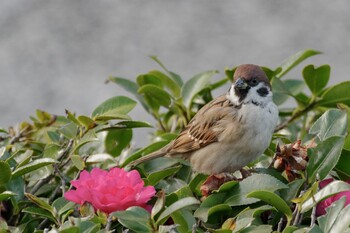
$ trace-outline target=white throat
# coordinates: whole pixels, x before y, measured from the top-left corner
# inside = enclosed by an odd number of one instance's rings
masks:
[[[264,108],[267,104],[272,102],[272,97],[273,95],[271,90],[270,87],[261,82],[257,85],[253,87],[250,87],[246,96],[242,101],[240,101],[239,96],[237,96],[234,89],[234,85],[233,84],[230,90],[227,94],[227,98],[234,104],[236,105],[254,103],[252,104],[258,105]],[[266,96],[262,96],[257,92],[261,87],[266,87],[269,91],[267,95]]]

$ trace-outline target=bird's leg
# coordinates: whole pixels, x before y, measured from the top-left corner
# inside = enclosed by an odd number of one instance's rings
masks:
[[[248,177],[249,176],[251,176],[251,171],[249,170],[247,170],[243,168],[242,168],[239,170],[242,176],[242,180]]]
[[[212,192],[212,191],[216,190],[223,184],[229,181],[236,180],[238,179],[231,174],[227,173],[221,173],[219,174],[214,174],[209,176],[202,185],[201,184],[200,190],[203,196],[205,197],[209,196]]]

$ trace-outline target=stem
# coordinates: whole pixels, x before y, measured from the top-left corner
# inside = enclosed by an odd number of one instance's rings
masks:
[[[316,207],[317,206],[313,207],[311,215],[311,219],[310,228],[313,228],[315,224],[316,220]]]
[[[277,232],[281,232],[283,224],[283,217],[282,217],[279,222],[278,225]]]
[[[109,232],[111,227],[112,219],[112,215],[109,215],[107,219],[107,223],[105,229],[106,230]]]

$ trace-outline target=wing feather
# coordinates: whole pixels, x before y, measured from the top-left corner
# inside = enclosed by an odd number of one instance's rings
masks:
[[[232,103],[224,95],[217,98],[210,102],[198,111],[198,112],[188,125],[173,142],[171,146],[169,146],[168,151],[168,155],[182,154],[186,155],[186,153],[194,151],[199,149],[207,145],[219,141],[219,136],[223,129],[215,127],[217,122],[231,114],[234,119],[235,108]]]

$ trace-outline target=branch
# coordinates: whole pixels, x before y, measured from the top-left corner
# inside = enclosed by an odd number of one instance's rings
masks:
[[[297,119],[311,110],[317,103],[318,102],[314,101],[305,108],[296,112],[292,115],[292,117],[278,125],[275,130],[274,132],[278,132],[280,130],[284,128],[291,123]]]

